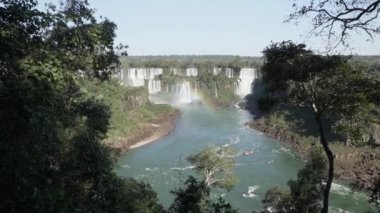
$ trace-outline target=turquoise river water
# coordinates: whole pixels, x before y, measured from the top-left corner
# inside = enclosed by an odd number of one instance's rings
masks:
[[[262,209],[261,201],[268,189],[276,185],[285,187],[288,180],[296,177],[297,171],[303,167],[304,163],[290,149],[286,148],[279,142],[264,135],[260,132],[248,128],[243,125],[252,117],[246,111],[235,108],[221,109],[212,109],[204,105],[195,104],[191,105],[175,106],[181,110],[181,115],[176,122],[176,129],[169,135],[155,142],[134,150],[130,151],[120,158],[117,169],[117,175],[124,177],[131,177],[148,182],[157,193],[160,200],[167,208],[174,199],[169,191],[179,186],[181,179],[185,180],[188,175],[193,174],[189,164],[185,159],[188,155],[199,151],[204,147],[211,144],[220,145],[230,145],[239,151],[240,155],[236,156],[236,172],[239,178],[239,182],[231,191],[213,190],[212,197],[222,196],[236,208],[240,208],[243,213]],[[331,203],[331,212],[357,212],[374,211],[367,202],[367,197],[360,193],[352,193],[349,188],[340,183],[334,183],[332,188]],[[254,150],[253,154],[246,156],[240,154],[246,150]],[[248,190],[250,186],[255,191],[248,196],[243,196]]]

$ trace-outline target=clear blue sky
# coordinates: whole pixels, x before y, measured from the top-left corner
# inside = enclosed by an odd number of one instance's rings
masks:
[[[272,41],[276,42],[286,40],[291,40],[299,42],[304,42],[310,47],[318,51],[322,51],[325,43],[319,38],[306,39],[305,36],[311,25],[306,19],[297,26],[283,22],[291,10],[292,1],[288,0],[111,0],[89,0],[91,6],[97,10],[97,15],[103,15],[116,23],[118,27],[116,42],[129,45],[128,54],[133,55],[159,55],[182,54],[219,54],[260,56],[262,49]],[[374,42],[366,42],[367,37],[363,35],[354,35],[351,42],[353,50],[346,50],[342,53],[353,54],[380,55],[380,36],[376,37]],[[47,0],[40,0],[41,3],[50,2]]]

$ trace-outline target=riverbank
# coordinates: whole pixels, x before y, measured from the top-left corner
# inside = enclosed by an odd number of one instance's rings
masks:
[[[175,128],[175,121],[180,115],[180,111],[176,109],[171,111],[163,113],[156,118],[144,123],[143,123],[141,131],[134,135],[127,137],[120,137],[113,139],[112,143],[110,143],[112,148],[114,148],[121,152],[122,154],[132,149],[138,148],[156,141],[161,138],[166,136],[172,132]]]
[[[340,145],[340,144],[333,143],[330,145],[335,155],[335,177],[341,180],[349,181],[349,182],[357,184],[365,188],[371,187],[376,177],[380,177],[380,152],[379,148],[374,148],[360,147],[354,148]],[[260,120],[252,120],[245,123],[245,126],[262,132],[269,137],[276,139],[283,143],[286,146],[296,151],[301,159],[307,160],[308,156],[309,150],[313,143],[319,143],[317,138],[313,137],[305,137],[293,132],[285,131],[266,124],[266,123],[259,119]]]

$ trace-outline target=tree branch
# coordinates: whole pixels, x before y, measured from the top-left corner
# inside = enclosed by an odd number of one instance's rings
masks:
[[[296,21],[309,16],[313,22],[313,29],[310,31],[317,36],[324,36],[323,32],[327,32],[326,36],[328,37],[329,45],[336,47],[342,44],[347,47],[348,45],[346,41],[352,31],[358,32],[362,31],[369,36],[369,40],[373,40],[375,34],[380,34],[380,26],[378,16],[380,12],[380,0],[369,0],[359,1],[355,0],[323,1],[311,0],[309,4],[305,5],[301,5],[293,4],[294,10],[289,16],[286,22]],[[331,42],[336,43],[336,45],[331,45]],[[333,30],[340,31],[340,33],[337,33]]]

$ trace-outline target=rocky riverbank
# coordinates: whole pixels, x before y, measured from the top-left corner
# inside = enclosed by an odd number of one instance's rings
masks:
[[[371,187],[376,177],[380,177],[380,152],[379,148],[375,148],[357,147],[359,148],[348,147],[336,144],[332,144],[331,147],[335,155],[335,174],[336,178],[354,183],[366,188]],[[267,125],[259,120],[252,120],[245,123],[246,126],[262,132],[268,136],[280,141],[297,152],[302,159],[307,160],[310,146],[314,143],[318,142],[316,138],[306,138],[295,133],[291,133],[287,131],[283,131]]]

